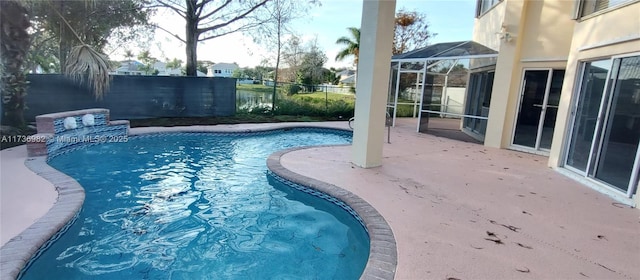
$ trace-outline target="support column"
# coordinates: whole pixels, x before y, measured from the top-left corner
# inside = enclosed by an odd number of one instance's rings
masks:
[[[352,150],[352,160],[355,165],[365,168],[380,166],[382,162],[382,153],[384,137],[386,100],[388,92],[390,65],[396,2],[395,0],[364,0],[363,5],[359,57],[356,89],[357,95],[355,107],[355,120]]]

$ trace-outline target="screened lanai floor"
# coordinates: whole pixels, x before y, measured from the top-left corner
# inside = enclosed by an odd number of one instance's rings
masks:
[[[425,131],[421,132],[438,137],[467,142],[472,143],[481,144],[483,143],[470,136],[461,131],[461,119],[452,118],[448,118],[431,117],[429,120],[428,127]],[[416,117],[412,119],[403,119],[401,126],[411,123],[415,128],[417,121]]]

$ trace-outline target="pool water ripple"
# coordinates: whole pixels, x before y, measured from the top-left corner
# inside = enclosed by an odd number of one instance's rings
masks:
[[[86,190],[87,198],[77,220],[65,234],[42,254],[23,274],[23,279],[40,279],[44,276],[50,279],[234,279],[357,279],[367,262],[369,247],[366,232],[352,216],[334,204],[291,189],[277,182],[268,184],[265,158],[274,151],[295,146],[325,144],[342,144],[350,142],[350,135],[296,130],[262,135],[232,136],[168,134],[162,137],[132,137],[128,143],[110,143],[63,154],[50,161],[51,165],[77,179]]]

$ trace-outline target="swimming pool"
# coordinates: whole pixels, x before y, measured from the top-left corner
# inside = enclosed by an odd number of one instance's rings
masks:
[[[107,143],[80,149],[54,157],[49,164],[77,179],[86,191],[86,200],[77,219],[65,234],[34,260],[23,275],[23,279],[55,278],[154,279],[232,278],[325,279],[335,278],[356,279],[362,273],[369,254],[369,239],[363,227],[353,216],[332,203],[290,188],[271,178],[266,169],[265,159],[271,152],[295,146],[324,144],[345,144],[350,142],[350,133],[322,131],[315,129],[294,129],[244,135],[200,133],[158,134],[128,138],[128,143]]]

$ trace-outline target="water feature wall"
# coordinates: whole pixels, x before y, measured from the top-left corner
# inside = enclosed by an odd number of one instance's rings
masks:
[[[47,155],[51,157],[68,149],[77,145],[112,142],[127,142],[130,125],[128,120],[122,120],[110,121],[110,111],[107,109],[95,108],[97,109],[89,109],[47,114],[36,116],[36,120],[37,134],[27,137],[27,150],[30,157]]]

